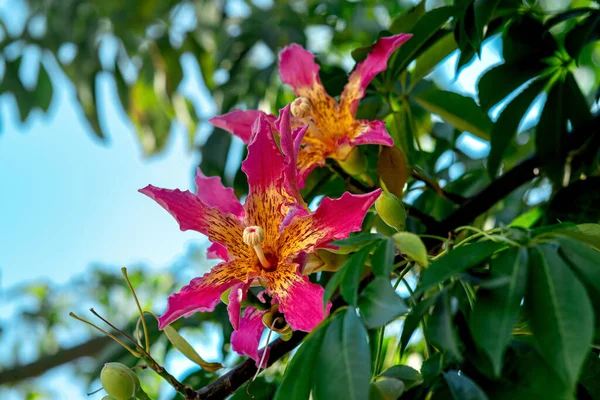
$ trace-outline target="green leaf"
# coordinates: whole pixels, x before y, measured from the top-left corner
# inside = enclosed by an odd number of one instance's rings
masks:
[[[453,249],[443,256],[433,262],[423,273],[418,291],[421,293],[433,286],[446,280],[455,275],[479,264],[490,258],[493,254],[506,246],[507,244],[489,241],[483,241],[458,247]]]
[[[512,248],[504,252],[491,261],[491,279],[508,276],[510,280],[508,284],[492,290],[488,290],[480,288],[477,292],[475,307],[470,317],[470,329],[474,340],[478,347],[486,353],[492,363],[495,376],[499,377],[501,373],[503,358],[506,347],[510,341],[513,328],[518,319],[520,306],[525,291],[527,280],[527,265],[528,260],[527,248]]]
[[[423,299],[414,307],[412,309],[405,319],[402,331],[400,345],[400,353],[403,354],[406,347],[414,332],[417,328],[422,318],[429,310],[437,300],[439,293],[436,294],[427,298]]]
[[[480,79],[478,83],[478,95],[481,106],[486,113],[492,107],[500,102],[528,81],[538,76],[546,66],[538,60],[531,58],[509,63],[505,63],[488,70]],[[501,86],[497,82],[502,82]]]
[[[385,325],[393,320],[400,315],[405,314],[408,310],[404,302],[392,287],[389,278],[378,276],[371,282],[367,286],[361,293],[358,303],[358,307],[367,327],[370,328],[376,328]]]
[[[189,359],[197,364],[205,370],[210,372],[214,372],[219,370],[223,368],[222,364],[215,362],[207,362],[200,357],[200,356],[189,343],[186,339],[181,336],[171,325],[167,325],[163,331],[172,345],[180,351],[184,355]]]
[[[348,303],[356,307],[358,300],[358,290],[366,261],[373,246],[367,246],[351,256],[338,272],[343,275],[340,282],[340,292],[344,300]]]
[[[558,13],[554,15],[544,23],[545,27],[549,28],[557,24],[568,20],[574,18],[587,14],[596,10],[592,8],[577,8],[573,9],[569,9],[563,12]]]
[[[532,58],[539,60],[553,56],[558,49],[557,43],[552,35],[539,20],[535,18],[530,13],[518,15],[514,18],[503,36],[503,56],[508,64],[514,61]]]
[[[583,386],[591,399],[600,399],[600,381],[597,376],[600,376],[600,356],[595,352],[591,352],[583,369],[583,371],[579,381],[581,386]]]
[[[545,167],[545,171],[552,180],[557,183],[562,183],[564,164],[564,149],[563,145],[566,135],[566,123],[567,121],[563,106],[563,92],[564,87],[563,82],[558,81],[550,90],[536,129],[536,152]]]
[[[402,13],[392,21],[389,30],[394,34],[411,32],[410,31],[425,13],[425,9],[426,1],[422,0],[419,4],[415,6],[408,11]]]
[[[44,65],[40,63],[37,84],[35,92],[36,102],[39,107],[45,112],[50,108],[51,102],[53,94],[53,89],[52,82]]]
[[[123,108],[128,113],[130,105],[129,97],[130,93],[129,87],[124,78],[118,65],[115,65],[114,70],[114,76],[117,88],[117,92]]]
[[[428,12],[419,19],[417,23],[404,33],[412,33],[413,37],[400,47],[393,57],[389,64],[390,66],[390,76],[397,78],[419,54],[432,37],[438,32],[455,13],[455,7],[447,6],[434,9]],[[392,33],[396,34],[401,32],[390,29]]]
[[[490,177],[494,178],[497,174],[501,162],[504,154],[516,135],[519,124],[535,99],[542,91],[547,81],[544,79],[538,79],[530,85],[506,106],[493,126],[491,132],[491,150],[488,159],[488,170]]]
[[[374,275],[388,278],[392,271],[394,264],[395,248],[393,240],[387,239],[382,241],[380,245],[376,249],[371,258],[371,263]]]
[[[584,286],[557,253],[555,248],[547,244],[542,244],[530,249],[530,258],[528,288],[525,298],[525,305],[528,311],[530,327],[538,345],[538,349],[544,359],[548,364],[559,376],[564,383],[574,389],[579,375],[592,341],[594,321],[594,313]]]
[[[235,393],[227,400],[272,400],[277,388],[276,382],[271,381],[267,381],[264,377],[260,376],[254,381],[247,382],[235,391]]]
[[[378,234],[370,233],[364,233],[352,236],[346,239],[334,241],[330,244],[338,249],[327,249],[331,252],[338,254],[348,254],[356,251],[382,238],[382,235]]]
[[[590,293],[590,297],[594,300],[595,305],[600,306],[600,252],[592,248],[580,241],[569,237],[560,237],[557,239],[560,244],[560,253],[588,288]]]
[[[450,296],[446,290],[438,298],[432,314],[427,319],[427,338],[429,342],[439,349],[448,353],[454,359],[461,361],[462,357],[459,345],[459,340],[455,329],[450,302]]]
[[[592,119],[592,115],[590,111],[590,106],[582,92],[572,73],[568,73],[565,78],[564,86],[564,103],[566,116],[573,126],[577,127],[582,123]]]
[[[600,40],[600,12],[597,11],[592,14],[568,32],[565,38],[565,48],[570,55],[575,59],[577,59],[583,48],[588,44],[594,41]]]
[[[427,250],[421,239],[415,234],[408,232],[399,232],[393,235],[393,239],[396,246],[400,252],[406,255],[411,259],[426,267],[429,265],[427,254]]]
[[[369,400],[395,400],[399,398],[403,393],[405,389],[404,384],[402,381],[392,378],[384,378],[371,383],[369,396]]]
[[[487,400],[488,398],[484,391],[473,381],[464,374],[460,374],[456,371],[449,371],[443,374],[454,400]]]
[[[544,215],[544,210],[540,207],[534,207],[528,211],[518,216],[511,222],[509,226],[512,227],[530,228],[536,224]]]
[[[474,19],[475,31],[477,42],[475,47],[477,50],[480,46],[484,36],[484,30],[489,21],[500,2],[500,0],[476,0],[473,2],[474,12]]]
[[[315,400],[336,399],[359,400],[367,399],[369,394],[370,380],[370,352],[367,340],[367,332],[353,308],[346,308],[337,312],[333,317],[324,335],[322,346],[327,351],[321,351],[315,363],[307,365],[314,366],[314,376],[313,395]]]
[[[453,52],[458,47],[453,34],[450,31],[441,38],[431,46],[426,49],[416,60],[415,67],[410,76],[411,81],[410,84],[409,91],[411,91],[419,81],[429,74],[438,64]]]
[[[321,350],[323,340],[328,326],[333,322],[334,317],[318,327],[306,337],[304,341],[287,366],[285,373],[275,395],[274,400],[309,400],[312,386],[316,378],[314,366],[318,358],[322,355]]]
[[[404,365],[394,365],[379,375],[383,376],[397,379],[403,382],[406,390],[419,385],[423,382],[423,378],[419,372],[412,368],[408,366]]]
[[[402,106],[402,110],[394,112],[386,118],[386,124],[396,146],[399,146],[407,160],[408,165],[414,163],[417,156],[415,147],[414,146],[414,133],[407,115],[406,108]]]
[[[469,132],[485,140],[490,140],[490,133],[492,126],[491,120],[475,102],[472,98],[466,97],[457,93],[440,90],[434,88],[414,95],[414,101],[429,112],[436,114],[459,130]]]

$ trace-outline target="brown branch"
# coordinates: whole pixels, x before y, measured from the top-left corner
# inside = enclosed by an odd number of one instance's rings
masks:
[[[17,382],[26,379],[38,376],[53,368],[73,361],[79,358],[96,355],[111,343],[113,343],[111,339],[105,336],[101,336],[89,340],[79,345],[66,349],[62,349],[51,355],[44,356],[33,362],[25,365],[12,367],[11,369],[0,372],[0,385]]]

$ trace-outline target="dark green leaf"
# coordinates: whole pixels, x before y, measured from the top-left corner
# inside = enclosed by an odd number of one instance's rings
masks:
[[[348,254],[356,251],[382,238],[382,235],[378,234],[368,233],[363,233],[351,237],[346,239],[334,241],[330,244],[338,249],[330,249],[329,251],[339,254]]]
[[[393,112],[387,119],[387,126],[391,135],[394,140],[395,145],[399,146],[407,160],[408,164],[414,163],[417,156],[415,147],[414,146],[414,133],[407,115],[406,108],[402,107],[401,111]]]
[[[369,394],[370,378],[370,352],[367,340],[367,333],[358,316],[353,308],[346,308],[337,312],[329,323],[323,339],[322,346],[327,351],[321,351],[315,363],[307,364],[314,366],[314,376],[313,395],[316,400],[336,399],[359,400],[367,399]]]
[[[557,239],[560,244],[560,252],[563,257],[571,266],[579,277],[590,290],[590,297],[593,299],[596,306],[600,307],[600,252],[592,248],[580,241],[569,237],[560,237]]]
[[[421,300],[415,307],[414,306],[405,319],[402,331],[401,338],[400,353],[403,354],[406,347],[414,332],[417,328],[422,318],[430,309],[437,300],[439,293]]]
[[[340,292],[344,300],[348,303],[356,307],[358,300],[358,291],[360,282],[366,261],[373,246],[367,246],[362,249],[351,256],[348,260],[337,273],[342,275],[340,283]]]
[[[528,288],[525,298],[525,305],[528,311],[530,326],[538,345],[538,349],[548,364],[560,377],[563,382],[573,389],[574,388],[592,340],[594,321],[594,313],[584,286],[557,253],[556,249],[550,245],[544,244],[530,249],[530,258]]]
[[[232,138],[232,135],[220,129],[215,129],[201,149],[202,159],[200,167],[204,174],[208,176],[220,176],[222,179]]]
[[[504,154],[517,133],[517,130],[521,121],[535,99],[542,91],[547,81],[544,79],[538,79],[531,84],[521,93],[506,106],[493,126],[491,132],[491,150],[488,159],[488,173],[493,179],[497,174],[498,170]]]
[[[475,306],[470,318],[470,329],[475,342],[488,356],[492,363],[495,375],[500,376],[505,349],[510,340],[513,328],[518,319],[520,306],[525,290],[527,279],[527,248],[510,248],[491,261],[491,274],[493,278],[502,277],[510,277],[509,284],[492,290],[478,289]]]
[[[570,55],[576,60],[584,46],[594,41],[600,40],[600,12],[596,11],[575,27],[569,31],[565,38],[565,48]]]
[[[45,112],[49,109],[51,102],[53,94],[53,89],[52,82],[44,65],[40,63],[37,84],[35,92],[36,100],[37,105]]]
[[[478,95],[481,106],[486,112],[492,107],[504,99],[526,82],[538,76],[542,71],[545,66],[542,62],[532,59],[520,60],[517,62],[507,63],[494,67],[485,73],[480,79],[478,83]],[[502,81],[502,85],[497,83]]]
[[[419,20],[425,13],[425,9],[426,1],[422,0],[418,4],[408,11],[402,13],[392,21],[391,25],[389,30],[394,34],[411,32],[411,30]]]
[[[271,400],[275,394],[277,389],[276,383],[267,381],[264,377],[259,377],[254,381],[248,382],[240,387],[228,400]],[[293,399],[299,399],[297,396]],[[289,398],[293,398],[291,394]],[[248,389],[249,384],[250,388]]]
[[[521,60],[531,58],[539,60],[544,58],[553,56],[558,47],[556,41],[550,32],[545,28],[541,22],[530,14],[524,14],[514,18],[503,36],[503,56],[508,64],[516,60]]]
[[[371,383],[370,391],[369,396],[369,400],[395,400],[399,398],[403,393],[405,389],[404,384],[402,381],[392,378],[384,378]]]
[[[432,262],[428,268],[423,273],[418,291],[422,292],[439,283],[455,275],[479,264],[491,257],[497,251],[505,247],[507,244],[489,241],[485,241],[464,245],[453,249],[440,258]]]
[[[423,382],[423,378],[419,372],[412,368],[408,366],[404,365],[395,365],[383,372],[380,376],[383,376],[397,379],[403,382],[406,390],[419,385]]]
[[[371,259],[371,263],[374,275],[376,276],[389,277],[392,271],[394,263],[395,249],[394,243],[392,239],[387,239],[382,241],[380,245],[376,249]]]
[[[324,337],[327,329],[334,320],[334,317],[316,329],[308,335],[292,359],[288,364],[282,381],[275,395],[274,400],[309,400],[312,386],[317,378],[314,373],[314,368],[311,368],[322,354],[321,349]]]
[[[590,106],[578,85],[572,73],[568,73],[566,76],[564,86],[564,103],[566,116],[573,126],[576,127],[582,123],[592,119],[592,115],[590,111]]]
[[[117,92],[123,108],[128,113],[130,105],[129,92],[129,87],[124,78],[118,65],[115,65],[114,76],[117,88]]]
[[[371,282],[367,286],[362,292],[359,299],[358,304],[361,314],[368,328],[376,328],[387,324],[397,317],[408,311],[404,302],[394,290],[388,277],[378,276]]]
[[[443,374],[454,400],[487,400],[488,398],[484,391],[474,382],[469,378],[463,374],[460,374],[456,371],[449,371]]]
[[[492,123],[488,116],[483,111],[475,102],[472,98],[466,97],[457,93],[445,91],[437,89],[431,89],[414,95],[414,100],[422,107],[428,111],[438,115],[443,119],[461,131],[467,131],[485,140],[489,140]]]
[[[415,25],[408,31],[403,33],[412,33],[413,37],[409,40],[396,52],[391,61],[390,73],[393,78],[398,77],[418,55],[424,46],[445,24],[455,13],[454,7],[447,6],[431,10],[421,17]],[[391,29],[394,34],[401,33]]]
[[[427,319],[427,338],[429,342],[441,350],[448,353],[452,358],[460,361],[462,357],[459,344],[459,340],[455,328],[450,302],[450,296],[447,291],[443,291],[443,295],[439,296],[432,314]]]
[[[478,49],[483,39],[484,35],[484,30],[489,21],[500,2],[500,0],[476,0],[473,2],[474,12],[474,19],[477,42],[476,48]]]
[[[600,177],[589,177],[588,179],[575,181],[565,187],[558,190],[552,198],[547,208],[546,219],[547,223],[566,222],[582,223],[587,222],[600,222],[600,193],[597,189],[600,184]],[[578,206],[573,207],[574,203]]]
[[[417,58],[415,67],[411,75],[410,90],[422,79],[427,75],[443,60],[453,52],[457,48],[457,44],[452,33],[448,32],[441,38],[431,46],[424,50],[422,54]]]
[[[564,83],[559,81],[551,88],[542,112],[540,118],[536,131],[536,149],[537,155],[545,166],[545,170],[548,175],[554,182],[561,183],[563,177],[564,159],[563,146],[566,134],[567,121],[563,104]]]
[[[585,15],[596,10],[592,8],[576,8],[572,9],[569,9],[563,12],[558,13],[553,16],[545,22],[545,27],[549,28],[557,24],[568,20],[572,18],[576,18],[580,16]]]
[[[582,374],[580,378],[580,383],[585,389],[589,395],[592,400],[600,399],[600,381],[597,376],[600,376],[600,357],[597,352],[591,352],[584,366]]]

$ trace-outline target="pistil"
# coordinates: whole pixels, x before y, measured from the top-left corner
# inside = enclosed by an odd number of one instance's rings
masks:
[[[269,269],[271,267],[270,263],[266,258],[261,245],[264,240],[264,231],[261,227],[255,226],[251,226],[244,229],[243,236],[243,241],[248,245],[252,247],[256,253],[261,264],[265,269]]]

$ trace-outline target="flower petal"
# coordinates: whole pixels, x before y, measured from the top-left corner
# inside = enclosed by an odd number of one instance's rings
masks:
[[[386,129],[385,122],[377,120],[372,121],[364,120],[359,120],[357,126],[355,133],[350,142],[351,147],[352,146],[367,144],[379,144],[387,146],[394,146],[394,141]]]
[[[226,261],[228,261],[229,257],[228,258],[227,250],[225,247],[218,243],[212,243],[207,250],[207,259],[220,259]]]
[[[214,310],[215,306],[219,303],[221,294],[234,285],[247,282],[256,275],[255,266],[237,260],[229,262],[224,262],[219,264],[203,276],[194,279],[177,293],[170,295],[168,301],[167,310],[159,319],[159,329],[161,329],[183,316],[187,316],[196,312],[208,312]]]
[[[340,99],[341,107],[345,109],[349,108],[352,115],[355,115],[359,100],[364,97],[365,91],[372,79],[379,73],[383,71],[387,68],[387,62],[389,58],[395,50],[413,36],[410,34],[399,34],[394,36],[380,38],[375,44],[371,53],[367,55],[366,59],[358,64],[352,74],[350,75],[348,83],[345,87]]]
[[[215,207],[209,207],[196,195],[188,191],[162,189],[149,185],[139,191],[154,200],[172,215],[178,222],[182,231],[189,230],[194,230],[206,235],[210,241],[218,243],[226,247],[230,254],[238,258],[247,259],[254,256],[253,251],[242,241],[243,226],[240,220],[235,216],[229,213],[222,213]]]
[[[280,110],[280,116],[275,122],[275,126],[280,136],[280,144],[284,157],[284,187],[288,194],[295,198],[299,204],[303,205],[305,204],[300,194],[298,185],[297,168],[298,153],[303,138],[308,128],[308,125],[302,126],[295,129],[292,134],[290,119],[290,103]]]
[[[251,142],[248,147],[248,155],[242,164],[242,169],[248,177],[249,189],[249,194],[244,205],[246,213],[246,224],[258,226],[264,230],[265,236],[265,242],[263,242],[263,248],[266,252],[273,247],[279,234],[280,224],[288,210],[283,206],[291,201],[291,198],[284,196],[283,184],[284,176],[284,159],[274,139],[270,124],[265,117],[261,115],[253,128],[255,133]]]
[[[297,95],[303,95],[299,92],[306,88],[312,88],[318,85],[322,87],[319,76],[319,71],[320,67],[314,62],[314,55],[297,44],[294,43],[284,48],[279,55],[279,72],[283,83],[290,85],[294,90]]]
[[[243,140],[247,144],[251,141],[252,135],[252,128],[254,123],[260,115],[265,115],[270,122],[274,122],[275,117],[258,110],[234,110],[226,114],[209,119],[209,122],[213,125],[237,136]]]
[[[258,348],[260,344],[260,340],[265,328],[262,321],[262,317],[268,310],[261,311],[251,307],[246,307],[244,315],[240,321],[239,330],[235,330],[231,336],[231,344],[234,351],[241,355],[246,355],[255,360],[258,368],[264,350],[268,351],[261,367],[264,368],[267,366],[269,354],[268,353],[269,349],[268,346],[260,352]]]
[[[304,136],[303,147],[299,150],[297,166],[298,170],[298,184],[301,189],[305,187],[306,180],[311,172],[317,167],[325,165],[325,159],[332,153],[324,144],[321,140],[310,134],[310,127],[308,133]]]
[[[251,282],[245,283],[240,283],[234,286],[231,290],[228,297],[229,303],[227,307],[229,318],[234,330],[236,330],[239,328],[241,307],[241,303],[246,299],[248,290]]]
[[[198,167],[197,170],[195,181],[197,188],[197,195],[200,199],[203,202],[210,207],[216,207],[223,213],[230,213],[238,217],[243,218],[244,214],[244,210],[239,200],[235,195],[233,189],[224,187],[219,177],[214,176],[210,177],[205,176]]]
[[[279,241],[280,251],[279,256],[281,261],[301,251],[312,252],[315,247],[324,245],[331,241],[345,238],[352,232],[360,230],[367,211],[379,196],[382,190],[378,189],[370,193],[361,195],[354,195],[347,192],[337,199],[324,198],[318,208],[314,213],[304,216],[297,216],[284,228]]]
[[[280,264],[275,271],[269,272],[263,272],[263,278],[267,280],[269,292],[279,301],[279,311],[284,314],[286,320],[294,330],[310,331],[324,319],[328,314],[332,303],[329,303],[324,311],[323,298],[324,288],[309,281],[307,277],[300,274],[297,269],[297,264],[288,263],[290,264]]]

